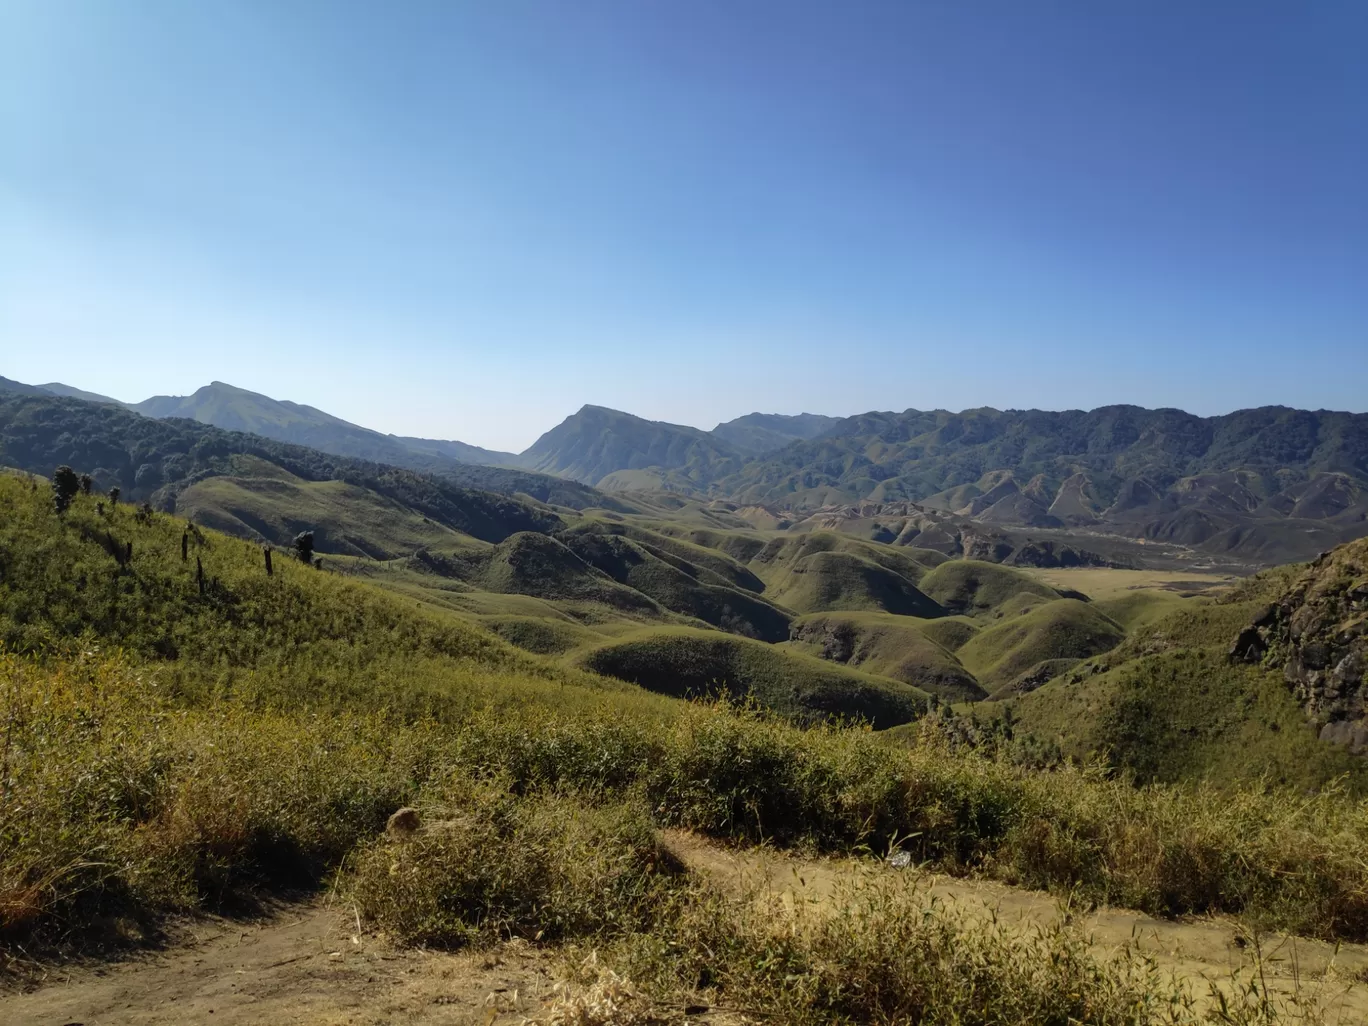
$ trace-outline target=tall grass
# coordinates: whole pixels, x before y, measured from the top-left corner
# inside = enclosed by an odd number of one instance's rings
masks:
[[[145,916],[212,906],[241,890],[319,881],[382,830],[386,815],[403,804],[461,807],[472,780],[497,781],[498,789],[520,800],[571,793],[595,805],[639,803],[656,823],[686,826],[725,838],[836,851],[885,850],[894,839],[916,857],[949,872],[980,874],[1157,913],[1228,912],[1253,916],[1268,925],[1329,938],[1368,938],[1368,804],[1330,790],[1314,796],[1159,787],[1136,788],[1082,769],[1033,774],[939,744],[932,730],[910,751],[891,747],[866,730],[823,728],[804,731],[757,714],[721,707],[687,709],[672,720],[630,719],[597,710],[572,714],[533,711],[519,719],[483,710],[458,723],[402,722],[385,717],[253,710],[234,700],[188,710],[160,695],[154,673],[104,656],[48,665],[2,655],[4,783],[0,795],[0,927],[12,936],[76,934],[98,918],[135,911]]]
[[[615,948],[612,959],[635,979],[663,992],[700,992],[731,1007],[761,1010],[770,1020],[802,1026],[831,1023],[917,1023],[926,1026],[993,1026],[1007,1024],[1142,1026],[1198,1022],[1202,1019],[1188,990],[1129,950],[1110,958],[1093,955],[1080,929],[1064,918],[1040,930],[1024,931],[936,902],[904,876],[850,887],[821,906],[801,903],[791,909],[774,900],[749,900],[694,893],[677,897],[667,927],[625,937]]]

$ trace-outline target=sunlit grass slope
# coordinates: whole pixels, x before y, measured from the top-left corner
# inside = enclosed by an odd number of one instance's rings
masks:
[[[877,728],[909,721],[924,709],[928,693],[895,680],[877,677],[799,653],[719,632],[679,628],[645,628],[576,654],[574,661],[588,670],[628,681],[655,692],[680,697],[715,697],[721,695],[750,700],[804,722],[834,716],[867,720]]]
[[[397,558],[426,547],[441,551],[486,549],[488,545],[442,525],[401,504],[362,487],[339,481],[308,482],[278,467],[252,457],[240,457],[243,472],[232,477],[207,478],[178,494],[177,513],[206,527],[280,546],[289,546],[300,531],[313,530],[319,552],[364,556],[381,560]]]
[[[1202,599],[1185,600],[1175,611],[1141,624],[1113,651],[1097,656],[1011,704],[1022,729],[1059,743],[1066,754],[1084,757],[1100,752],[1141,780],[1175,782],[1208,779],[1223,783],[1257,781],[1314,789],[1344,774],[1355,792],[1368,791],[1368,762],[1319,739],[1282,677],[1280,669],[1230,663],[1226,654],[1235,635],[1265,608],[1283,575],[1271,572],[1217,603]]]
[[[405,723],[381,715],[259,709],[234,698],[189,707],[157,685],[145,667],[99,656],[41,663],[0,654],[9,737],[9,785],[0,812],[0,942],[94,938],[124,917],[145,929],[169,912],[212,908],[236,895],[310,884],[349,864],[357,873],[339,880],[392,935],[439,944],[465,944],[493,921],[531,936],[574,936],[575,908],[594,922],[598,910],[645,910],[637,904],[614,906],[620,891],[591,867],[636,864],[614,838],[647,845],[651,824],[679,825],[722,837],[848,852],[897,840],[915,859],[954,873],[978,873],[1162,914],[1215,911],[1251,913],[1263,922],[1328,937],[1368,937],[1368,807],[1337,794],[1145,788],[1079,771],[1031,773],[940,744],[933,730],[911,749],[897,750],[863,730],[807,730],[722,709],[680,707],[678,717],[632,716],[610,707],[555,710],[546,704]],[[405,804],[464,826],[431,836],[401,859],[381,835],[385,816]],[[666,929],[673,958],[698,957],[708,949]],[[566,891],[581,861],[594,885]],[[558,817],[569,848],[539,830]],[[647,929],[632,913],[623,929]]]
[[[766,944],[737,930],[734,910],[710,909],[657,851],[652,828],[677,825],[723,838],[856,854],[898,843],[917,862],[1163,914],[1228,912],[1323,937],[1368,938],[1368,806],[1337,793],[1136,786],[1092,771],[1031,772],[959,747],[932,725],[912,748],[899,749],[868,729],[798,728],[785,717],[682,703],[532,656],[438,608],[278,556],[268,577],[258,547],[207,532],[200,538],[170,517],[98,510],[83,497],[59,520],[46,485],[0,479],[0,637],[19,652],[0,653],[7,776],[0,806],[0,951],[91,946],[108,934],[149,936],[168,914],[214,909],[286,889],[330,884],[397,939],[451,947],[494,936],[581,940],[602,952],[621,939],[658,949],[660,966],[707,967],[721,997],[751,995],[764,972]],[[739,668],[751,674],[750,695],[810,716],[824,692],[881,704],[915,690],[717,631],[658,630],[621,638],[623,658],[694,666],[704,688]],[[907,942],[920,917],[851,916],[822,948],[788,948],[765,1001],[777,1002],[793,965],[830,987],[889,961],[888,935]],[[981,998],[956,999],[950,981],[977,986],[1021,954],[977,946],[973,965],[951,961],[936,996],[965,1023],[984,1023]],[[783,1006],[806,1022],[891,1021],[913,1006],[882,988],[880,997]],[[1131,1022],[1097,1009],[1120,977],[1083,975],[1055,994],[1079,1023]],[[386,816],[403,804],[462,828],[432,832],[402,851],[382,835]],[[1057,950],[1028,964],[1043,979],[1062,980]],[[812,677],[797,679],[756,655],[812,666]]]
[[[878,610],[902,615],[924,617],[943,615],[944,610],[918,587],[928,568],[896,549],[823,531],[793,536],[776,536],[746,563],[767,584],[766,597],[800,613],[839,610]]]
[[[1002,684],[1038,663],[1048,660],[1088,657],[1115,648],[1125,636],[1121,626],[1086,603],[1073,599],[1055,599],[1010,616],[980,631],[956,651],[959,660],[985,684]]]
[[[929,637],[925,628],[937,621],[926,621],[884,613],[853,613],[834,612],[809,614],[795,621],[792,628],[793,648],[870,673],[899,680],[950,701],[973,701],[986,697],[986,692],[955,655]]]
[[[275,550],[268,576],[261,546],[193,527],[164,514],[147,514],[80,495],[61,519],[54,514],[46,481],[34,489],[16,478],[0,479],[0,644],[21,654],[66,650],[74,644],[117,647],[150,661],[165,687],[196,702],[232,695],[271,705],[449,715],[470,707],[526,701],[525,688],[554,696],[554,702],[596,702],[602,689],[617,691],[624,704],[660,705],[652,696],[540,660],[430,603],[405,598],[297,561],[287,551]]]
[[[953,560],[941,564],[926,574],[920,581],[920,587],[931,598],[952,613],[982,614],[996,609],[1014,597],[1025,594],[1043,599],[1053,599],[1061,597],[1059,592],[1022,571],[1000,565],[973,560]]]

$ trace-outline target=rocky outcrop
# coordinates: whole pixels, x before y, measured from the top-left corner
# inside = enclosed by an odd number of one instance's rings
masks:
[[[1318,557],[1268,609],[1238,635],[1230,653],[1232,659],[1281,666],[1286,681],[1311,720],[1320,726],[1321,739],[1348,746],[1353,752],[1368,755],[1368,539],[1361,539]]]

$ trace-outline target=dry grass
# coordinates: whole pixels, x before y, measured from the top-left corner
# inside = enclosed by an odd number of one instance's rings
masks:
[[[1323,936],[1362,937],[1368,929],[1364,862],[1368,808],[1331,791],[1315,797],[1129,786],[1078,770],[1035,775],[938,746],[932,730],[919,746],[900,753],[867,731],[796,728],[726,708],[693,708],[669,723],[589,715],[476,716],[461,723],[392,723],[382,718],[251,711],[232,701],[186,711],[158,696],[154,677],[121,662],[93,656],[70,664],[1,659],[8,688],[0,814],[0,925],[6,946],[85,948],[150,930],[168,913],[234,906],[268,892],[337,880],[369,921],[403,942],[455,947],[513,936],[597,946],[646,993],[672,999],[699,991],[729,1008],[762,1008],[786,1023],[1187,1022],[1190,1010],[1142,959],[1098,962],[1068,930],[1024,935],[962,920],[897,887],[851,893],[836,915],[785,920],[706,892],[661,856],[652,831],[657,823],[681,823],[719,835],[845,850],[884,849],[895,834],[915,859],[1161,912],[1224,909]],[[389,812],[416,803],[430,825],[405,843],[381,837]],[[1227,1022],[1274,1022],[1240,1006]]]
[[[1213,594],[1239,579],[1231,574],[1199,571],[1143,570],[1097,567],[1024,569],[1027,573],[1053,588],[1074,590],[1087,595],[1094,601],[1117,599],[1138,591],[1159,591],[1175,595],[1190,594]]]

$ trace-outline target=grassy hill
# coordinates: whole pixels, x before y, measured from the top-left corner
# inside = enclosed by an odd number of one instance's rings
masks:
[[[61,519],[54,514],[46,482],[36,488],[18,475],[0,477],[0,648],[19,653],[59,652],[72,645],[114,646],[153,665],[166,692],[198,701],[231,694],[266,704],[447,716],[483,704],[530,700],[532,695],[574,688],[567,701],[601,692],[605,683],[535,660],[466,620],[325,570],[319,571],[277,550],[269,576],[259,546],[196,527],[163,514],[144,514],[125,504],[98,512],[95,497],[79,496]]]
[[[563,537],[567,546],[589,564],[620,583],[653,598],[666,608],[735,633],[771,642],[786,640],[792,614],[757,594],[734,586],[731,581],[707,567],[686,560],[670,551],[618,535],[587,530],[566,533]]]
[[[1321,741],[1282,676],[1281,668],[1232,664],[1226,656],[1237,633],[1262,613],[1287,580],[1286,573],[1270,573],[1218,601],[1192,598],[1178,609],[1140,624],[1119,646],[1012,702],[1014,713],[1023,730],[1057,741],[1066,753],[1081,757],[1102,752],[1143,781],[1263,779],[1299,788],[1316,787],[1347,773],[1351,787],[1360,793],[1368,784],[1368,762],[1340,746]]]
[[[97,491],[120,487],[124,500],[149,501],[159,509],[174,510],[181,491],[212,477],[233,477],[241,467],[248,476],[260,476],[263,461],[307,482],[338,481],[375,492],[443,525],[485,541],[496,542],[519,530],[551,530],[562,522],[551,510],[531,501],[460,486],[443,477],[342,457],[249,434],[227,431],[185,420],[155,420],[116,407],[60,398],[0,394],[0,460],[6,465],[46,476],[63,463],[92,476]]]
[[[177,513],[203,526],[287,548],[300,531],[313,531],[318,552],[361,556],[382,560],[395,559],[421,549],[453,551],[483,548],[472,536],[456,531],[374,491],[340,481],[307,481],[254,456],[236,459],[233,477],[213,477],[198,482],[177,495]]]
[[[1090,671],[1104,651],[1107,668],[1188,648],[1225,647],[1248,621],[1246,611],[1165,591],[1115,589],[1091,605],[1014,568],[855,537],[808,522],[802,530],[754,530],[730,505],[670,494],[620,495],[611,501],[574,482],[582,509],[457,487],[447,478],[369,464],[185,421],[152,421],[106,405],[13,393],[0,400],[0,455],[7,462],[43,469],[67,456],[102,483],[133,481],[125,498],[148,498],[198,522],[277,547],[277,561],[297,531],[311,529],[331,571],[383,584],[398,596],[488,627],[523,653],[570,656],[641,628],[718,628],[735,636],[779,644],[880,679],[918,686],[947,698],[982,700],[981,691],[1010,704],[1046,708],[1050,695],[1081,689],[1097,714],[1075,723],[1022,712],[1023,727],[1078,755],[1109,751],[1132,766],[1151,765],[1133,743],[1123,747],[1109,731],[1110,678],[1100,671],[1093,686],[1072,679]],[[1149,707],[1160,748],[1193,728],[1159,701]],[[1185,484],[1234,498],[1231,482]],[[162,642],[170,651],[183,643],[173,631]],[[988,475],[982,482],[999,488],[1007,478]],[[100,540],[111,559],[116,537]],[[513,478],[530,472],[486,468]],[[828,621],[793,622],[824,613]]]
[[[910,616],[927,617],[943,615],[944,611],[917,586],[928,568],[901,551],[828,532],[773,538],[751,557],[747,564],[767,585],[766,595],[799,613],[833,610],[879,610]]]
[[[24,966],[160,943],[171,917],[259,908],[263,901],[316,889],[340,895],[365,930],[383,929],[391,943],[453,948],[519,937],[565,956],[592,949],[602,964],[636,974],[674,1007],[686,1000],[782,1011],[783,1021],[826,1023],[899,1020],[1127,1022],[1136,1009],[1184,1007],[1148,973],[1096,959],[1066,930],[1023,939],[924,911],[906,875],[884,874],[852,904],[832,903],[807,931],[748,902],[722,900],[681,870],[656,839],[658,827],[680,827],[722,839],[864,857],[895,842],[916,863],[1164,915],[1224,914],[1331,939],[1368,938],[1368,825],[1363,806],[1333,791],[1311,796],[1284,789],[1139,788],[1091,771],[1034,772],[935,737],[902,749],[875,732],[826,723],[833,714],[896,724],[922,709],[927,695],[904,684],[715,630],[572,624],[569,615],[457,617],[441,606],[283,557],[268,575],[259,546],[156,513],[79,494],[59,517],[48,483],[0,474],[0,679],[5,680],[5,787],[0,809],[0,955]],[[517,532],[477,553],[504,552],[500,569],[553,582],[570,549],[544,533]],[[428,830],[401,842],[385,834],[386,818],[402,806],[460,828]],[[725,689],[781,714],[689,705],[667,696]],[[1115,722],[1149,729],[1164,707],[1157,702]],[[930,623],[980,636],[960,616]],[[337,556],[379,572],[388,563]],[[918,621],[880,615],[878,628]],[[648,543],[608,532],[583,537]]]
[[[943,562],[921,578],[921,587],[927,595],[951,613],[981,614],[997,610],[1010,600],[1024,595],[1031,600],[1049,601],[1061,597],[1060,593],[1022,571],[980,561],[966,559]]]
[[[626,612],[663,616],[665,609],[642,592],[620,583],[587,562],[556,538],[533,532],[523,532],[512,536],[497,546],[480,561],[478,576],[472,578],[488,591],[525,594],[543,598],[599,604]]]
[[[951,651],[935,641],[926,628],[936,623],[883,613],[815,613],[795,619],[791,629],[792,648],[876,675],[901,681],[952,702],[976,701],[987,697],[987,692]]]
[[[574,663],[594,672],[634,683],[651,691],[678,697],[713,697],[726,695],[738,700],[747,699],[805,722],[833,716],[866,720],[879,729],[910,721],[924,709],[927,692],[887,678],[879,678],[744,638],[686,628],[655,628],[639,630],[576,655]]]
[[[1115,648],[1126,637],[1123,627],[1087,603],[1073,599],[1055,599],[1004,617],[1003,622],[983,628],[956,651],[957,658],[987,687],[1004,684],[1041,663],[1056,660],[1083,659]]]

